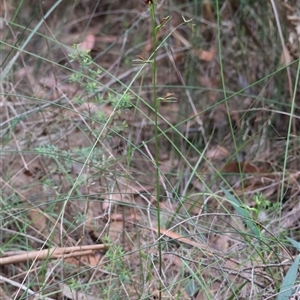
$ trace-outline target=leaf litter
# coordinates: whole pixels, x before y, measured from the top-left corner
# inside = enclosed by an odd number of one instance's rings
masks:
[[[292,235],[297,235],[299,209],[297,203],[299,179],[297,170],[289,169],[283,180],[282,166],[278,160],[285,144],[265,138],[261,124],[268,121],[269,116],[262,113],[259,117],[247,110],[256,103],[239,95],[228,102],[230,113],[224,104],[219,104],[220,71],[217,61],[216,44],[212,39],[215,29],[209,22],[214,22],[210,5],[206,4],[207,24],[201,29],[212,47],[193,46],[187,34],[187,27],[179,27],[174,34],[174,47],[180,48],[175,57],[178,69],[183,70],[188,59],[202,61],[196,77],[203,89],[196,104],[196,110],[185,111],[187,106],[184,93],[175,92],[176,103],[163,102],[159,111],[161,115],[160,163],[162,195],[155,195],[155,169],[150,153],[154,154],[152,110],[141,102],[138,110],[128,109],[118,116],[110,104],[79,101],[86,95],[67,80],[67,75],[59,68],[47,68],[38,75],[36,69],[25,58],[25,65],[20,64],[12,83],[15,87],[1,86],[6,94],[1,110],[1,122],[12,119],[7,139],[3,145],[1,159],[1,181],[3,198],[10,199],[11,211],[2,202],[3,214],[9,225],[3,228],[2,243],[7,243],[10,230],[16,231],[24,219],[28,224],[26,232],[31,250],[42,248],[63,247],[72,251],[72,247],[99,246],[107,239],[113,245],[122,249],[124,255],[115,247],[108,256],[106,251],[90,250],[74,257],[50,257],[52,259],[65,261],[61,266],[66,277],[85,265],[87,276],[102,283],[101,288],[107,288],[106,279],[116,283],[119,270],[130,269],[130,285],[124,278],[121,296],[130,295],[130,299],[138,299],[149,294],[155,298],[158,290],[156,263],[158,254],[157,247],[158,239],[162,240],[164,246],[162,267],[165,275],[163,279],[166,297],[179,297],[203,299],[208,296],[198,287],[191,295],[188,280],[202,268],[204,278],[209,284],[209,296],[220,300],[224,291],[228,292],[227,280],[235,285],[247,284],[241,290],[240,299],[251,296],[251,286],[255,285],[258,295],[271,295],[274,291],[270,287],[277,278],[272,278],[263,268],[252,277],[254,270],[267,263],[254,250],[244,251],[248,244],[239,232],[248,232],[247,224],[235,211],[222,194],[220,187],[226,182],[226,188],[243,199],[251,212],[258,204],[252,198],[257,194],[273,203],[278,203],[278,192],[281,186],[285,187],[284,211],[281,217],[271,210],[267,223],[258,222],[262,229],[275,235],[293,228]],[[90,50],[97,63],[110,66],[117,62],[118,69],[113,76],[117,77],[129,67],[123,60],[132,53],[149,57],[153,49],[151,35],[141,29],[147,38],[138,51],[134,50],[132,37],[118,38],[121,24],[112,27],[108,35],[92,30],[81,36],[79,24],[75,26],[68,42],[63,42],[70,50],[73,40],[81,38],[81,49]],[[169,68],[168,56],[161,56],[157,65],[173,75],[168,76],[163,72],[158,74],[158,81],[166,86],[158,89],[160,95],[174,95],[168,85],[180,81],[174,70]],[[195,176],[190,180],[194,170],[181,158],[185,156],[192,165],[199,160],[199,155],[187,141],[202,149],[199,120],[204,124],[205,134],[212,137]],[[35,97],[49,102],[62,97],[58,104],[18,119],[20,115],[35,106],[36,99],[27,99],[33,93]],[[228,115],[233,123],[236,137],[246,131],[253,134],[239,154],[233,144]],[[162,237],[158,237],[157,221],[155,207],[157,201],[162,202]],[[110,258],[114,253],[124,260],[124,267],[108,269]],[[70,299],[76,299],[69,282],[60,287],[61,294]],[[58,270],[53,262],[47,261],[47,270],[53,272],[48,281],[57,281]],[[242,78],[229,63],[224,71],[231,78]],[[147,287],[141,287],[142,278],[141,269],[151,278]],[[94,118],[100,115],[111,118],[106,127]],[[289,18],[297,30],[296,11],[289,9]],[[111,43],[114,47],[97,60],[97,54]],[[141,82],[142,90],[152,79],[146,72]],[[187,139],[179,138],[169,126],[174,125]],[[150,102],[151,90],[144,89],[140,94]],[[128,127],[119,131],[111,130],[125,121]],[[94,144],[98,148],[88,160],[84,160]],[[76,291],[76,297],[94,299],[86,293]],[[162,39],[169,33],[166,25],[157,38]],[[234,5],[226,4],[224,10],[224,19]],[[173,29],[183,21],[175,17],[172,22]],[[290,32],[289,46],[294,47],[295,36]],[[181,150],[181,157],[172,151],[173,144]],[[37,148],[48,144],[56,146],[50,149],[46,147],[37,152]],[[4,276],[12,276],[13,270],[7,267]],[[107,20],[101,15],[97,20],[105,26]],[[91,285],[94,295],[101,293],[95,285]],[[103,74],[103,85],[112,78]],[[72,194],[68,194],[78,177],[78,182]],[[250,54],[253,63],[259,70],[259,63]],[[40,266],[36,254],[33,266]],[[97,134],[102,134],[104,138],[97,142]],[[90,11],[89,3],[80,5]],[[135,8],[126,3],[128,12]],[[79,8],[72,13],[82,16]],[[63,210],[65,218],[58,218]],[[282,261],[287,255],[282,250]],[[129,85],[130,75],[124,82]],[[276,128],[278,133],[286,128]],[[248,26],[255,26],[250,20]],[[104,91],[103,98],[109,95]],[[142,19],[142,25],[148,24]],[[20,211],[23,217],[17,217]],[[31,276],[38,276],[32,271]],[[228,62],[231,54],[229,49]]]

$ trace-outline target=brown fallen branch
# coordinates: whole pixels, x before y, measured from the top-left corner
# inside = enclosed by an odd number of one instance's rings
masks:
[[[106,250],[112,245],[108,244],[103,244],[99,245],[91,245],[81,246],[67,247],[44,249],[44,250],[24,252],[24,253],[6,257],[0,257],[0,266],[10,264],[31,261],[39,261],[47,259],[57,259],[73,257],[86,255],[91,254],[95,250]]]
[[[161,239],[164,236],[166,236],[170,238],[175,241],[184,243],[191,246],[201,249],[204,252],[209,256],[213,256],[213,254],[209,248],[205,245],[204,244],[200,244],[182,236],[175,232],[161,228],[160,231],[161,235]],[[147,229],[151,229],[157,233],[158,233],[158,228],[154,227],[153,228],[149,228]]]

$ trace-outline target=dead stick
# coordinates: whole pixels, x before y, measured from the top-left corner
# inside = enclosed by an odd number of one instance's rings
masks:
[[[112,245],[108,244],[103,244],[99,245],[93,245],[79,246],[59,248],[54,248],[46,249],[38,251],[33,251],[27,252],[13,256],[0,258],[0,266],[14,263],[18,263],[30,260],[30,261],[37,260],[43,260],[48,258],[52,259],[63,258],[64,255],[69,257],[72,256],[79,256],[87,253],[83,251],[94,250],[106,250]]]

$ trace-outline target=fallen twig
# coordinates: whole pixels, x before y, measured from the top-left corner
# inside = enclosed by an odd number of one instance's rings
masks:
[[[73,257],[85,255],[89,254],[93,250],[105,250],[109,248],[111,244],[103,244],[99,245],[93,245],[79,246],[59,248],[52,248],[43,250],[35,251],[24,252],[24,253],[11,256],[7,257],[0,257],[0,266],[10,264],[31,261],[35,260],[35,261],[39,260],[52,259],[57,259],[69,257]]]

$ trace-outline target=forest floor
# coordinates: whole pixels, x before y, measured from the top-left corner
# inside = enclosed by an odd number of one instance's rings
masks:
[[[53,1],[11,0],[0,3],[1,90],[0,125],[1,152],[0,253],[0,299],[297,299],[299,279],[298,275],[300,174],[300,87],[299,83],[300,31],[300,2],[296,0],[258,1],[212,0],[204,1],[158,0],[151,12],[152,1]]]

